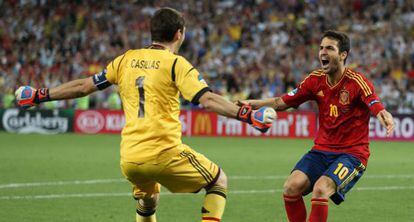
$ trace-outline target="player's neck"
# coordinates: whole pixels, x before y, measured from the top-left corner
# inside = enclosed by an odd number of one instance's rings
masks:
[[[345,66],[340,66],[336,72],[331,74],[328,74],[328,81],[331,86],[333,86],[337,84],[341,79],[344,74],[345,70]]]
[[[152,42],[152,45],[163,47],[164,49],[170,51],[172,53],[174,53],[176,50],[176,44],[174,43],[167,43],[155,42],[156,41]]]

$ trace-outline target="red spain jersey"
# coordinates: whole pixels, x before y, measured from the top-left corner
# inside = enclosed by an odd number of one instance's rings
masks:
[[[332,86],[328,82],[328,76],[321,70],[314,71],[305,78],[296,89],[289,93],[282,96],[283,101],[289,106],[295,108],[306,101],[313,100],[317,102],[319,110],[319,128],[314,143],[313,149],[323,151],[348,153],[356,157],[366,166],[370,154],[368,137],[370,112],[375,115],[384,108],[380,102],[379,97],[375,94],[373,85],[362,74],[346,68],[341,78],[337,84]]]

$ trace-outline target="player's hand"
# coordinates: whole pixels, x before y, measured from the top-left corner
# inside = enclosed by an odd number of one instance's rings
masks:
[[[272,123],[276,118],[276,113],[273,108],[267,107],[263,107],[257,110],[253,110],[251,106],[249,105],[242,105],[242,106],[239,110],[237,117],[237,119],[242,120],[240,121],[246,122],[253,126],[256,129],[263,133],[267,132],[267,130],[271,127]]]
[[[380,111],[377,115],[377,119],[380,121],[381,125],[387,129],[387,136],[390,136],[392,133],[394,129],[394,121],[392,116],[389,112],[384,109],[385,110]]]
[[[49,89],[45,88],[40,89],[36,89],[29,86],[20,86],[15,92],[15,97],[18,105],[23,108],[26,109],[31,107],[37,105],[42,102],[48,101],[50,100],[49,93]]]

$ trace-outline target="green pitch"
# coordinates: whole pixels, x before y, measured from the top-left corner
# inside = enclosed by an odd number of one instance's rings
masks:
[[[130,195],[131,188],[121,175],[119,167],[119,136],[111,135],[97,135],[91,136],[70,134],[50,136],[38,135],[17,135],[0,133],[0,221],[16,222],[33,221],[90,221],[104,222],[109,221],[134,221],[135,205]],[[229,178],[229,188],[228,203],[223,221],[232,222],[255,222],[286,221],[281,192],[284,180],[296,162],[312,145],[312,140],[260,139],[218,138],[186,138],[185,142],[217,163],[224,169]],[[390,142],[376,142],[371,145],[372,153],[367,172],[356,186],[347,196],[347,200],[340,207],[330,204],[329,221],[385,221],[414,221],[414,143]],[[173,195],[163,189],[157,215],[160,222],[191,222],[200,221],[200,211],[203,195]],[[309,197],[305,200],[309,207]]]

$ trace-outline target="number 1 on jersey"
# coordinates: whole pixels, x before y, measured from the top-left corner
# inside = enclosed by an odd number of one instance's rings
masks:
[[[144,107],[145,101],[144,84],[145,76],[141,76],[136,79],[136,84],[135,84],[138,89],[139,97],[139,106],[138,117],[140,118],[144,118],[145,114],[145,105]]]

